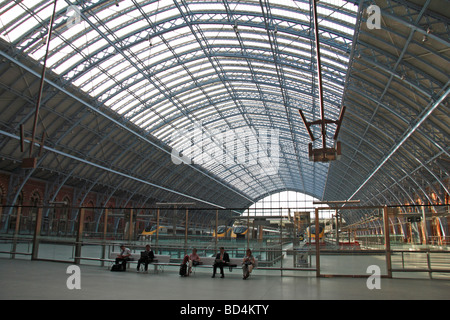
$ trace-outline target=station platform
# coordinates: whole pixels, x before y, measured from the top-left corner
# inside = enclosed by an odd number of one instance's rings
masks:
[[[212,269],[206,268],[198,268],[193,276],[180,278],[177,267],[166,267],[164,272],[155,273],[149,269],[149,274],[137,273],[134,268],[118,273],[109,271],[107,267],[81,265],[81,290],[69,290],[66,284],[70,274],[66,273],[70,264],[53,262],[0,258],[0,300],[176,300],[183,301],[190,300],[257,301],[280,300],[411,300],[419,299],[432,300],[450,300],[450,281],[430,279],[381,279],[381,289],[367,289],[367,278],[349,278],[345,277],[319,278],[310,275],[300,276],[280,276],[281,273],[270,270],[255,270],[249,279],[243,281],[241,270],[237,269],[230,273],[228,269],[225,269],[225,278],[211,278]]]

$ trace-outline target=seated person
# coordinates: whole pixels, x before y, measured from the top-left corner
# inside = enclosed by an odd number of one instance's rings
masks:
[[[197,253],[197,249],[195,247],[192,251],[192,252],[189,257],[189,274],[192,273],[192,266],[196,266],[200,264],[201,263],[200,258]]]
[[[137,272],[141,271],[140,270],[140,266],[143,262],[144,264],[144,269],[146,274],[148,271],[148,264],[154,261],[154,254],[150,247],[150,245],[146,245],[145,249],[146,250],[141,252],[141,257],[138,261],[137,268]]]
[[[117,264],[122,263],[122,270],[125,271],[126,271],[126,266],[127,262],[131,260],[131,250],[123,245],[120,246],[121,251],[119,255],[116,258],[115,263]]]
[[[247,279],[252,271],[255,264],[255,260],[250,249],[247,249],[246,254],[246,255],[243,259],[242,270],[243,268],[243,278],[244,280]]]
[[[230,261],[228,253],[225,252],[224,247],[221,247],[219,252],[216,257],[215,263],[213,265],[213,273],[212,278],[214,278],[216,273],[217,267],[221,268],[220,269],[221,274],[221,278],[225,278],[224,277],[223,267],[227,265]]]

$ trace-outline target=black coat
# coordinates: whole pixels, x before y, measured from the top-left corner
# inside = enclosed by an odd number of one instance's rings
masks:
[[[229,256],[227,252],[224,252],[223,257],[223,261],[225,261],[225,263],[229,263],[230,261],[230,260]],[[220,255],[222,254],[218,253],[216,257],[216,259],[220,259]]]
[[[152,250],[151,250],[149,251],[148,252],[148,256],[146,257],[141,257],[140,260],[145,261],[145,260],[149,260],[150,262],[154,260],[154,254]],[[144,252],[146,252],[145,250]]]

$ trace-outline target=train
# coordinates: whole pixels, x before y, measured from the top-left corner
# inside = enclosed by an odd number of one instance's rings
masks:
[[[217,231],[217,238],[224,239],[245,239],[245,238],[249,231],[249,229],[247,226],[239,224],[234,224],[232,227],[223,225],[222,226],[218,226]],[[212,237],[216,237],[216,232],[214,232]]]
[[[255,227],[251,226],[249,227],[245,224],[239,223],[235,223],[233,226],[232,230],[230,235],[231,239],[245,239],[250,232],[251,237],[257,237],[261,239],[264,237],[271,236],[278,236],[280,235],[280,231],[275,228],[273,228],[269,226],[265,226],[261,228],[259,227]],[[287,232],[283,231],[283,235]],[[259,233],[262,232],[261,234]]]
[[[252,226],[248,227],[245,223],[237,222],[232,225],[234,226],[221,225],[217,227],[217,232],[214,230],[212,234],[212,238],[225,239],[246,239],[247,235],[250,235],[250,237],[257,237],[261,239],[266,236],[277,236],[281,233],[277,228],[273,228],[269,226],[266,226],[261,229],[260,227],[254,227]],[[157,225],[153,225],[151,226],[147,226],[138,237],[146,238],[149,237],[156,236],[157,232]],[[159,235],[173,235],[173,226],[159,226]],[[196,228],[190,228],[187,233],[191,235],[200,234],[204,234]],[[185,229],[180,227],[176,227],[177,235],[185,234]],[[283,230],[283,234],[287,233]],[[259,233],[262,231],[261,235]]]
[[[234,225],[231,234],[231,238],[234,239],[244,239],[249,231],[249,229],[247,226],[239,225]]]
[[[158,228],[156,224],[151,226],[147,226],[142,232],[142,233],[138,236],[146,238],[144,237],[156,236],[157,234],[157,229],[159,230],[158,233],[160,235],[170,235],[170,236],[174,235],[174,227],[172,226],[164,225],[160,225]],[[188,234],[191,235],[200,235],[202,231],[203,230],[196,228],[192,227],[188,229]],[[183,227],[176,227],[175,231],[177,236],[181,236],[185,235],[186,229]]]
[[[232,233],[233,227],[222,225],[223,226],[218,226],[217,231],[217,238],[230,238]],[[157,226],[153,225],[154,226],[150,226],[146,227],[140,235],[141,237],[152,236],[156,236]],[[173,233],[173,227],[159,226],[159,235],[172,235]],[[181,234],[182,232],[184,235],[185,230],[182,228],[178,228],[177,226],[177,234]],[[216,237],[216,233],[214,230],[213,235],[214,239]],[[192,234],[194,230],[189,230],[189,234]]]
[[[306,241],[311,241],[311,243],[316,241],[316,229],[315,225],[312,225],[306,228]],[[325,231],[325,225],[323,224],[319,224],[319,231],[318,233],[319,241],[323,240]]]
[[[217,227],[217,238],[229,238],[230,236],[230,232],[232,231],[232,227],[227,226],[223,225]],[[213,236],[215,239],[216,235],[216,231],[214,231]]]
[[[148,236],[153,236],[157,234],[158,226],[156,225],[152,225],[154,226],[150,226],[146,227],[140,235],[141,236],[143,237]],[[167,227],[163,226],[159,226],[159,234],[167,234],[168,232]]]

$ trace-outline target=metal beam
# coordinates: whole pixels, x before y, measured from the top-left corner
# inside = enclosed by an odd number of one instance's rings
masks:
[[[93,107],[75,95],[71,93],[51,80],[47,79],[45,81],[50,85],[62,92],[71,98],[79,102],[83,105],[97,114],[107,119],[122,129],[130,133],[140,139],[151,145],[157,149],[171,156],[171,152],[169,151],[133,130],[124,124],[118,121],[100,110]],[[189,167],[212,180],[228,189],[237,194],[241,197],[253,202],[253,200],[233,189],[217,179],[207,174],[201,170],[192,165],[188,165]],[[19,61],[10,56],[6,53],[0,50],[0,55],[12,62],[16,64],[28,72],[38,77],[39,75],[33,70]],[[182,161],[182,159],[176,156],[175,157]]]
[[[431,114],[447,97],[450,93],[450,80],[444,88],[448,87],[438,100],[431,105],[424,109],[421,116],[414,125],[407,130],[403,135],[400,140],[391,150],[388,154],[374,170],[364,182],[360,186],[349,198],[348,200],[351,200],[370,180],[381,168],[392,156],[409,138],[421,125]]]
[[[194,197],[190,195],[184,194],[180,192],[163,187],[158,185],[124,173],[119,171],[104,167],[97,164],[81,158],[66,153],[50,147],[44,146],[44,149],[48,151],[71,159],[72,160],[80,162],[86,165],[112,173],[123,177],[129,179],[163,190],[171,193],[203,203],[221,209],[225,209],[225,207]],[[3,135],[13,139],[20,140],[19,136],[0,130],[0,135]],[[28,139],[26,142],[31,143]]]

